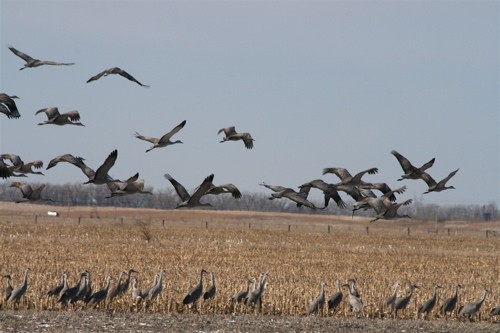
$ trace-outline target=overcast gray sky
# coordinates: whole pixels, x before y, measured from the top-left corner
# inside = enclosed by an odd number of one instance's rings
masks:
[[[118,149],[118,159],[110,173],[113,178],[127,178],[136,172],[158,191],[172,186],[162,177],[167,172],[189,189],[195,188],[208,174],[215,173],[214,183],[232,182],[244,192],[267,192],[257,184],[264,182],[293,187],[317,178],[337,183],[336,175],[321,175],[324,167],[345,167],[353,173],[372,167],[379,167],[378,175],[365,175],[365,181],[384,182],[395,188],[402,170],[390,151],[396,149],[418,166],[435,157],[437,162],[427,171],[438,181],[457,168],[460,172],[448,183],[457,189],[421,196],[427,187],[423,181],[405,181],[408,190],[400,199],[415,198],[443,205],[500,203],[499,1],[39,1],[1,0],[0,91],[19,96],[18,104],[22,117],[14,121],[0,114],[0,153],[17,153],[26,162],[40,158],[46,164],[55,156],[66,153],[84,157],[89,166],[96,169],[113,149]],[[37,126],[46,116],[35,111],[55,105],[62,111],[78,110],[86,127]],[[45,176],[29,176],[28,181],[62,184],[87,181],[78,169],[67,163],[45,171]],[[187,125],[174,138],[185,143],[144,153],[150,144],[132,137],[135,131],[148,136],[159,137],[186,119]],[[256,141],[253,150],[245,149],[242,142],[219,143],[218,129],[232,125],[240,132],[250,132]],[[19,71],[24,62],[8,50],[11,45],[37,59],[77,63],[67,67],[46,66]],[[105,69],[120,66],[150,88],[144,88],[121,77],[111,76],[87,84],[87,79]]]

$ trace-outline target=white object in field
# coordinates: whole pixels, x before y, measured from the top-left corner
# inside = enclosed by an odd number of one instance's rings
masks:
[[[60,214],[56,211],[48,211],[48,216],[58,217],[59,215]]]

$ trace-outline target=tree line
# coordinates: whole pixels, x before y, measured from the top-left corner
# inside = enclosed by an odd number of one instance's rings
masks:
[[[144,191],[151,191],[153,195],[143,194],[135,194],[109,198],[109,190],[106,186],[84,185],[77,183],[68,183],[64,184],[48,184],[42,192],[43,200],[38,203],[60,206],[91,206],[166,209],[174,209],[180,200],[173,189],[161,190],[154,191],[152,187],[147,187]],[[336,215],[350,215],[351,211],[352,202],[347,201],[348,205],[351,204],[347,209],[339,209],[332,200],[327,209],[319,209],[313,210],[302,207],[297,207],[295,203],[285,199],[279,199],[269,200],[270,194],[260,193],[244,193],[241,199],[234,199],[230,194],[220,195],[206,195],[203,200],[212,204],[215,209],[224,210],[302,213]],[[401,214],[407,214],[418,220],[431,221],[463,220],[467,221],[482,220],[498,220],[500,216],[498,208],[494,202],[482,205],[459,205],[443,206],[423,202],[423,198],[414,198],[412,205],[400,208]],[[14,202],[20,199],[21,195],[18,189],[9,187],[9,183],[0,183],[0,200]],[[357,210],[354,215],[361,216],[373,216],[373,211],[367,211]],[[323,207],[323,203],[314,202],[319,207]],[[31,186],[36,187],[37,183]]]

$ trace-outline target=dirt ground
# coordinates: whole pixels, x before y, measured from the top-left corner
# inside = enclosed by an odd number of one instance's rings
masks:
[[[195,333],[210,332],[268,332],[272,333],[309,332],[400,332],[408,333],[415,332],[437,332],[441,333],[452,332],[470,333],[483,332],[500,332],[500,322],[493,323],[481,322],[474,323],[453,321],[392,320],[380,320],[368,319],[316,317],[241,315],[236,316],[226,315],[209,315],[141,313],[84,312],[36,311],[1,311],[0,316],[0,332],[125,332],[191,332]]]

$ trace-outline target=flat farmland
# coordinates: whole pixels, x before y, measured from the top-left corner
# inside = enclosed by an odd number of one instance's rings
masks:
[[[13,310],[13,304],[0,302],[0,331],[54,332],[71,330],[84,332],[107,331],[214,331],[225,332],[374,331],[499,332],[498,319],[489,317],[489,312],[500,300],[500,222],[424,222],[408,220],[368,223],[368,219],[357,217],[202,210],[153,210],[89,207],[58,207],[0,203],[0,274],[11,274],[14,287],[21,283],[24,269],[29,267],[27,291],[19,303],[19,310]],[[60,282],[61,272],[68,272],[68,285],[73,286],[82,270],[90,271],[93,291],[101,289],[108,274],[118,279],[119,273],[132,268],[138,271],[139,288],[143,289],[152,284],[156,274],[163,270],[163,290],[153,302],[134,305],[130,292],[120,298],[102,303],[96,308],[86,307],[82,304],[65,308],[44,294]],[[364,306],[363,316],[357,319],[347,308],[347,289],[343,288],[344,301],[334,312],[324,309],[316,315],[304,316],[306,306],[319,295],[321,283],[326,283],[326,299],[336,291],[336,279],[345,284],[351,278],[355,278]],[[472,323],[453,314],[446,320],[437,311],[444,299],[450,297],[457,283],[461,283],[458,305],[479,300],[486,288],[490,291],[480,311]],[[201,267],[215,274],[217,290],[215,298],[198,304],[196,309],[183,306],[182,301],[188,290],[196,285]],[[233,295],[244,288],[246,278],[258,277],[262,273],[269,274],[262,298],[262,309],[255,309],[239,304],[234,307],[230,300]],[[396,320],[381,304],[390,293],[396,280],[402,284],[397,297],[407,294],[411,283],[419,286],[405,310],[398,313]],[[440,284],[436,307],[427,321],[417,317],[418,306],[431,298],[434,284]],[[47,210],[59,212],[59,217],[47,216]],[[210,280],[208,275],[202,279],[205,289]]]

